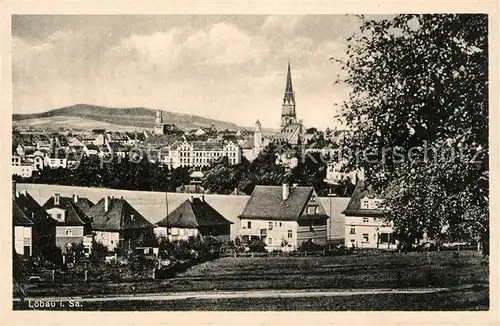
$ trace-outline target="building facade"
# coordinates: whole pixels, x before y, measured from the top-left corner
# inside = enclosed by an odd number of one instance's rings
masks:
[[[163,148],[160,153],[162,162],[171,168],[184,167],[200,167],[209,166],[213,163],[222,162],[222,160],[227,159],[228,163],[232,165],[241,163],[242,155],[241,147],[237,144],[232,142],[204,141],[182,141]]]
[[[244,242],[257,237],[265,242],[267,251],[294,251],[307,242],[325,246],[327,239],[327,222],[328,218],[313,188],[285,184],[281,186],[256,186],[240,217],[240,228],[238,233]]]
[[[214,238],[222,242],[229,241],[230,237],[230,228],[232,223],[225,218],[216,210],[205,201],[203,195],[197,197],[191,196],[161,221],[157,223],[157,233],[165,235],[170,241],[187,240],[191,237],[195,237],[199,235],[203,238],[208,237]]]
[[[366,184],[364,180],[359,180],[346,209],[342,212],[345,216],[345,246],[352,248],[375,249],[397,249],[398,242],[394,237],[392,224],[383,220],[384,211],[383,202],[376,194],[370,186]]]

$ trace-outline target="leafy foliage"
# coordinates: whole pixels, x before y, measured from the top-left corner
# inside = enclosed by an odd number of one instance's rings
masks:
[[[488,236],[488,21],[486,15],[413,15],[400,15],[388,20],[375,21],[360,17],[360,33],[348,38],[347,61],[339,60],[346,75],[341,81],[352,87],[350,99],[342,105],[341,118],[353,132],[345,145],[352,150],[365,149],[363,160],[357,160],[355,156],[349,157],[351,165],[364,168],[368,181],[384,194],[389,211],[387,218],[394,222],[397,231],[405,238],[425,232],[434,237],[445,231],[447,237],[466,239]]]
[[[170,170],[165,166],[150,162],[145,157],[138,162],[134,162],[127,157],[115,160],[109,163],[102,163],[98,157],[92,156],[83,156],[78,166],[74,169],[70,169],[58,168],[54,169],[46,168],[38,175],[35,174],[31,179],[23,182],[68,185],[94,187],[108,187],[116,189],[152,191],[175,191],[176,187],[190,182],[189,171],[185,166]]]

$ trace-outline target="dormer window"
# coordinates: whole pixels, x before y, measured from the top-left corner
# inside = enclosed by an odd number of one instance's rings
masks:
[[[370,199],[366,197],[361,200],[361,208],[364,209],[369,209],[370,207]]]

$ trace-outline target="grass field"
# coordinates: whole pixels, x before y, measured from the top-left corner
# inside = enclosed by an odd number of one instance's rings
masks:
[[[395,294],[391,293],[350,296],[303,298],[251,298],[206,300],[192,299],[169,301],[171,300],[157,301],[134,300],[94,302],[85,302],[76,308],[67,307],[63,310],[104,311],[190,311],[196,310],[203,311],[458,311],[487,311],[489,307],[488,288],[480,285],[468,289],[454,290],[436,293],[422,294]],[[14,302],[14,310],[20,310],[29,309],[25,303]],[[59,310],[58,307],[50,310]]]
[[[27,290],[27,296],[68,296],[102,294],[113,294],[221,290],[282,289],[355,289],[431,287],[451,287],[451,291],[433,294],[403,295],[397,294],[367,295],[352,297],[325,297],[320,300],[307,298],[237,299],[165,301],[150,302],[144,308],[144,302],[139,301],[96,303],[85,303],[89,310],[137,309],[168,310],[241,310],[248,306],[250,310],[279,310],[286,306],[292,310],[332,310],[419,310],[488,309],[488,260],[477,252],[463,251],[458,253],[452,252],[412,253],[374,253],[335,257],[231,257],[219,259],[195,266],[173,279],[132,283],[85,283],[39,286]],[[468,284],[477,286],[468,289],[457,291],[454,287]],[[308,301],[316,302],[313,307]],[[359,302],[364,302],[363,307],[359,306]]]

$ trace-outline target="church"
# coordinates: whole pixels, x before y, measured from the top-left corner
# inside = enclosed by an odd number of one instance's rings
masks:
[[[172,124],[164,123],[163,120],[163,114],[162,110],[158,109],[156,112],[155,123],[153,129],[153,134],[156,135],[163,135],[170,134],[174,133],[178,131],[175,125],[176,124]]]
[[[286,85],[283,99],[282,108],[280,130],[274,137],[272,141],[279,143],[287,143],[291,145],[297,146],[302,144],[306,130],[301,121],[297,121],[296,108],[295,95],[293,90],[291,72],[290,62],[288,62],[288,67]]]

